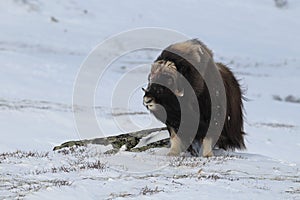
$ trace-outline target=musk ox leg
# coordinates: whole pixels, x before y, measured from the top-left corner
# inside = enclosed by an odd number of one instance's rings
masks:
[[[205,157],[209,157],[213,156],[213,153],[212,148],[213,150],[212,138],[206,137],[203,140],[202,144],[203,146],[202,156]]]
[[[169,153],[166,155],[171,156],[179,156],[180,154],[183,150],[183,145],[181,140],[178,136],[173,128],[169,127],[168,128],[170,134],[170,138],[171,146]]]

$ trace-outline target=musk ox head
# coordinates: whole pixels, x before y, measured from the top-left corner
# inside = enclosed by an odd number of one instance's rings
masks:
[[[176,98],[184,96],[183,77],[178,71],[174,63],[170,61],[160,60],[152,64],[151,72],[148,77],[148,85],[146,89],[143,89],[145,93],[144,98],[144,105],[151,111],[158,110],[158,104],[164,106],[167,102],[171,103],[172,101],[176,101]]]
[[[148,85],[146,89],[143,89],[145,93],[143,99],[143,103],[150,112],[152,112],[155,116],[157,118],[168,126],[171,126],[176,129],[179,127],[182,112],[194,112],[198,110],[197,103],[197,99],[204,87],[204,82],[197,68],[201,63],[201,66],[207,66],[207,60],[212,57],[205,50],[197,40],[189,40],[189,41],[178,43],[171,45],[162,51],[162,52],[153,64],[152,63],[151,71],[148,77]]]

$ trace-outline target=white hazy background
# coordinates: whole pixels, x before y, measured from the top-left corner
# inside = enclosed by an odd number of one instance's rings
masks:
[[[0,8],[0,153],[18,150],[27,151],[51,151],[54,146],[66,141],[79,139],[72,113],[72,94],[74,81],[81,64],[92,49],[106,38],[123,31],[141,27],[159,27],[177,30],[193,38],[198,38],[214,51],[215,60],[227,64],[234,72],[245,90],[245,95],[248,100],[245,104],[245,126],[247,151],[237,153],[246,159],[239,161],[229,161],[226,166],[211,166],[207,172],[216,173],[224,168],[230,171],[235,169],[241,181],[213,181],[179,180],[180,184],[171,183],[167,177],[180,172],[176,169],[169,169],[164,173],[158,173],[156,178],[139,179],[129,176],[125,178],[93,181],[83,179],[88,176],[98,177],[100,172],[90,172],[84,175],[75,173],[71,175],[61,174],[56,176],[72,181],[72,185],[59,188],[53,186],[24,194],[25,198],[32,199],[75,198],[81,199],[136,198],[179,199],[188,197],[192,199],[204,197],[253,199],[259,197],[274,199],[299,199],[300,188],[295,180],[299,180],[300,148],[300,44],[300,0],[289,0],[287,5],[280,8],[275,6],[274,0],[237,0],[223,1],[219,0],[159,1],[148,1],[129,0],[125,1],[67,0],[62,1],[56,0],[49,1],[35,0],[1,0]],[[110,100],[108,96],[119,78],[135,66],[153,61],[159,52],[151,51],[142,51],[127,55],[114,62],[111,67],[100,82],[96,95],[97,116],[107,135],[115,135],[123,132],[114,126],[114,117],[110,112]],[[0,178],[0,198],[13,198],[19,191],[13,192],[4,187],[17,177],[25,177],[26,172],[31,168],[48,166],[38,160],[33,161],[21,160],[19,166],[12,162],[0,164],[0,172],[3,179]],[[153,119],[142,105],[142,91],[136,91],[130,100],[128,108],[116,108],[119,113],[128,112],[132,121],[144,129]],[[134,193],[139,194],[139,188],[147,185],[162,188],[163,192],[159,192],[153,196],[132,196],[122,197],[111,194]],[[123,152],[114,159],[115,163],[128,161],[137,166],[146,167],[149,163],[132,162],[134,155]],[[281,182],[265,178],[267,173],[284,177]],[[258,177],[260,181],[242,180],[242,174],[248,174]],[[119,116],[118,121],[124,127],[130,129],[131,123]],[[148,71],[141,70],[135,76],[145,77],[146,84]],[[118,172],[108,172],[102,177],[118,177]],[[59,164],[62,160],[53,155],[53,165]],[[184,173],[193,173],[196,169],[185,169]],[[37,176],[31,179],[40,180]],[[157,127],[162,125],[157,121]],[[46,174],[44,178],[52,177]],[[240,195],[240,190],[246,195]]]

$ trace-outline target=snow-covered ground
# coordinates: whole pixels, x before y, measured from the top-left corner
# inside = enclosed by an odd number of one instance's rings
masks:
[[[145,1],[131,0],[125,1],[67,0],[63,1],[19,0],[0,1],[0,120],[0,199],[24,198],[29,199],[121,199],[125,198],[164,199],[206,199],[214,197],[236,199],[300,199],[300,91],[299,87],[300,83],[300,1],[290,0],[287,7],[280,9],[275,6],[273,0],[239,0],[223,1],[219,0],[163,1]],[[247,150],[242,152],[216,152],[216,156],[208,159],[185,157],[174,158],[166,157],[167,149],[156,149],[141,153],[120,152],[115,155],[105,155],[102,147],[96,146],[55,152],[51,151],[54,146],[69,140],[76,140],[85,136],[77,133],[72,111],[72,96],[74,81],[82,63],[91,50],[98,44],[112,35],[138,27],[159,27],[177,30],[192,38],[199,38],[214,51],[216,60],[225,63],[233,70],[245,89],[248,100],[245,104],[246,121],[245,125]],[[150,126],[162,126],[158,123],[149,125],[153,119],[142,105],[142,91],[135,91],[130,99],[128,107],[116,107],[112,115],[108,96],[121,76],[140,65],[153,62],[159,51],[142,51],[128,54],[114,62],[101,80],[95,96],[97,117],[106,135],[118,134],[133,127],[146,128]],[[148,70],[137,70],[135,76],[142,77],[147,81]],[[118,128],[116,122],[123,128]]]

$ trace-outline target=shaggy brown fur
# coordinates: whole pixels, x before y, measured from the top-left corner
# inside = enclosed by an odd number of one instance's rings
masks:
[[[191,118],[196,106],[198,106],[201,115],[196,137],[193,139],[193,143],[197,143],[201,144],[205,138],[209,125],[211,117],[211,100],[206,82],[203,77],[199,74],[198,70],[205,72],[208,67],[217,67],[222,77],[225,89],[227,103],[226,114],[226,118],[221,135],[218,140],[216,146],[223,149],[241,149],[245,148],[244,140],[243,121],[243,105],[242,100],[243,98],[239,83],[228,67],[221,63],[214,63],[212,51],[205,46],[201,41],[193,39],[185,42],[173,44],[165,49],[157,59],[152,66],[151,72],[149,76],[149,83],[147,89],[145,89],[144,102],[145,106],[160,120],[166,124],[171,137],[171,155],[178,155],[183,149],[179,147],[180,143],[180,138],[176,137],[176,144],[172,145],[172,139],[177,132],[180,124],[181,113],[179,101],[184,98],[188,104],[184,104],[184,111],[191,113]],[[184,77],[189,82],[197,97],[197,103],[191,101],[191,92],[182,86],[181,82]],[[200,153],[195,151],[192,146],[188,149],[193,154]]]

